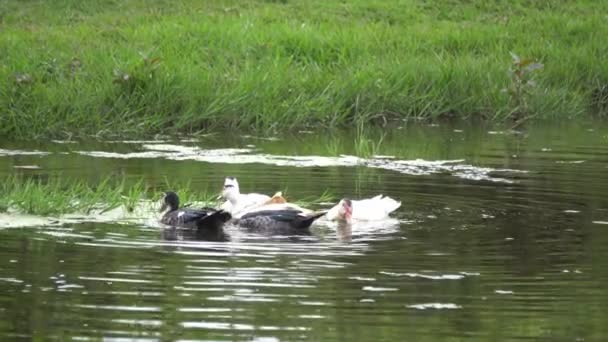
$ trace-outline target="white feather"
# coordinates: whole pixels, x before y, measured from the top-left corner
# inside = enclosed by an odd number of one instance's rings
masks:
[[[232,204],[231,212],[234,214],[242,214],[251,210],[258,207],[262,206],[270,200],[270,197],[266,195],[254,193],[248,194],[240,194],[237,198],[237,202]]]
[[[243,208],[237,212],[232,214],[233,218],[239,219],[244,215],[248,213],[266,210],[281,210],[292,209],[301,211],[303,216],[314,212],[308,209],[304,208],[292,203],[270,203],[272,204],[253,205]]]
[[[369,221],[385,220],[389,218],[389,214],[391,213],[401,206],[401,202],[395,200],[389,197],[383,197],[382,195],[378,195],[372,198],[360,200],[352,200],[352,220]],[[326,215],[328,220],[340,220],[339,209],[341,204],[338,204],[330,209]]]
[[[251,209],[262,205],[266,203],[270,200],[270,196],[256,193],[242,194],[240,192],[238,181],[232,177],[226,177],[222,196],[228,200],[222,204],[220,208],[231,213],[233,216],[238,218]]]

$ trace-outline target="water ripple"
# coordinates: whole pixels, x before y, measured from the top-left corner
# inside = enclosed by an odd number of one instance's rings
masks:
[[[405,276],[413,278],[419,278],[435,280],[456,280],[465,278],[465,275],[461,274],[448,274],[434,275],[415,273],[402,273],[388,272],[382,271],[378,273],[387,275],[392,276],[398,277]]]
[[[16,150],[9,150],[0,148],[0,156],[20,156],[37,155],[42,156],[51,154],[51,152],[45,152],[36,150],[32,151]]]
[[[160,312],[162,309],[159,307],[132,306],[112,305],[96,305],[78,304],[73,305],[79,308],[97,310],[109,310],[116,311],[139,312]]]
[[[420,310],[433,309],[458,309],[462,308],[462,306],[452,303],[424,303],[420,304],[417,304],[409,305],[406,307]]]
[[[123,153],[100,151],[77,151],[78,154],[99,158],[118,158],[122,159],[143,158],[160,158],[172,160],[191,160],[212,163],[235,164],[250,164],[254,163],[278,166],[307,167],[320,167],[341,166],[345,167],[364,166],[394,171],[411,175],[426,175],[440,173],[450,173],[456,177],[474,180],[484,180],[488,181],[512,183],[512,180],[502,177],[495,177],[490,174],[498,172],[503,174],[512,173],[523,173],[527,171],[510,169],[496,169],[462,164],[463,159],[453,160],[441,160],[429,161],[421,159],[407,160],[397,160],[392,158],[373,158],[369,159],[346,155],[334,157],[322,156],[292,156],[255,153],[254,149],[202,149],[198,147],[166,144],[145,144],[141,146],[149,151]]]

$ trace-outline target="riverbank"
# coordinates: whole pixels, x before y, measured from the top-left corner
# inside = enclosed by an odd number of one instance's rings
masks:
[[[0,54],[0,135],[8,138],[59,137],[88,134],[141,136],[162,133],[192,133],[216,128],[267,129],[275,130],[308,127],[334,127],[353,124],[390,124],[393,120],[454,118],[481,118],[498,121],[513,118],[571,118],[584,115],[602,115],[608,111],[608,66],[600,62],[608,50],[603,38],[608,35],[604,12],[608,1],[542,3],[519,1],[509,4],[488,4],[483,1],[452,1],[437,5],[419,1],[306,1],[197,2],[192,0],[147,2],[142,0],[85,2],[65,0],[58,2],[3,2],[0,6],[1,19]],[[517,62],[511,52],[521,57]]]

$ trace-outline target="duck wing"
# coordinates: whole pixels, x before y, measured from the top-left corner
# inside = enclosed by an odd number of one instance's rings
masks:
[[[207,209],[207,215],[203,216],[196,220],[196,225],[199,230],[221,230],[225,222],[229,221],[232,217],[230,213],[222,210]]]
[[[161,223],[172,226],[193,228],[196,227],[195,222],[199,219],[203,218],[208,215],[207,212],[191,209],[187,209],[183,208],[168,212],[160,219]]]
[[[287,209],[281,210],[264,210],[248,213],[242,216],[239,221],[239,225],[252,230],[268,232],[278,234],[297,234],[307,232],[307,228],[318,218],[326,213],[303,214],[300,210]]]
[[[215,228],[219,225],[219,228],[225,222],[230,219],[230,214],[221,210],[210,209],[208,208],[200,210],[187,208],[183,208],[166,213],[161,219],[161,223],[168,225],[187,228],[197,228],[199,229],[208,227]]]
[[[248,219],[258,217],[267,217],[274,220],[282,222],[290,222],[296,219],[302,212],[298,210],[292,209],[278,209],[274,210],[270,209],[268,210],[261,210],[248,213],[240,217],[243,219]]]

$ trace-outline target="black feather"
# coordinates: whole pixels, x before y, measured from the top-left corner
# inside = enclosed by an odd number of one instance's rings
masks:
[[[196,229],[198,233],[204,234],[208,233],[214,236],[218,236],[223,235],[223,227],[224,223],[231,219],[230,213],[221,210],[217,210],[210,208],[204,208],[199,210],[188,208],[178,208],[179,204],[179,199],[174,192],[166,192],[164,200],[165,204],[171,209],[164,214],[160,221],[161,223],[172,226],[185,228]]]

